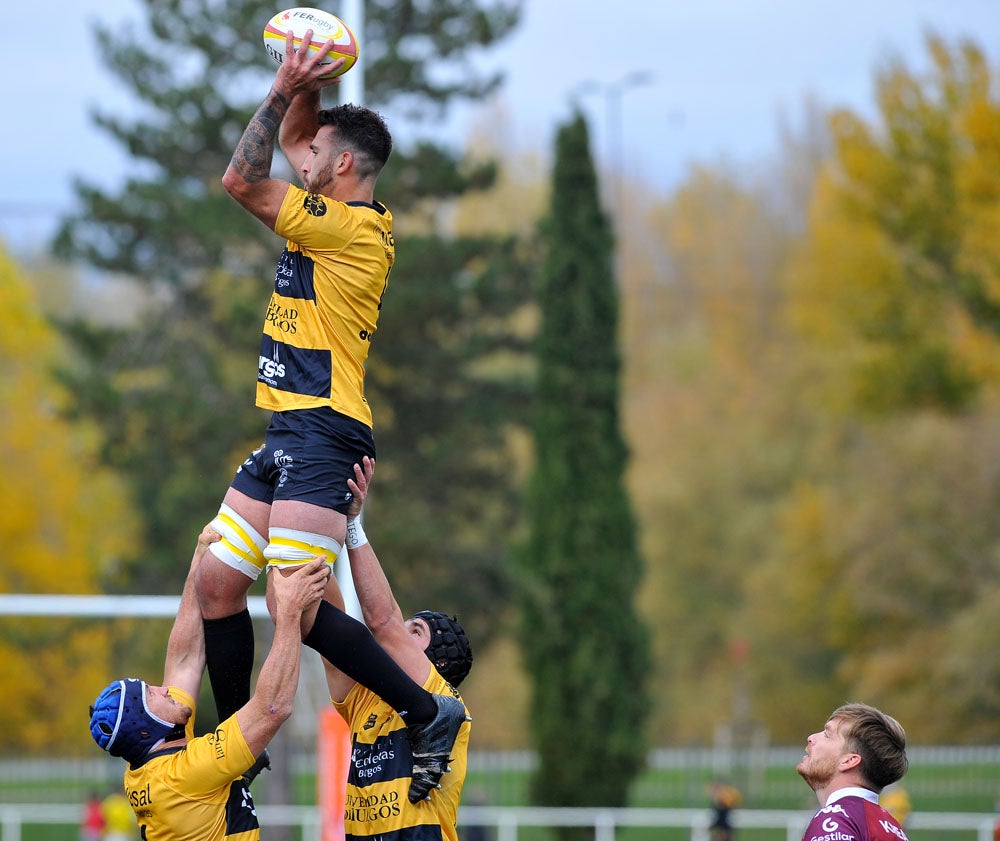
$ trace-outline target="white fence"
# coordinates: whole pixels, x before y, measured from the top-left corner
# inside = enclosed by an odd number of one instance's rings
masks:
[[[690,830],[690,841],[707,841],[709,813],[703,809],[574,808],[496,807],[461,807],[459,815],[459,827],[486,827],[494,829],[496,841],[517,841],[521,827],[550,827],[573,826],[593,827],[596,841],[615,841],[617,829],[626,827],[680,828]],[[0,841],[23,841],[22,830],[25,825],[78,825],[82,808],[77,804],[0,804]],[[915,813],[910,816],[907,829],[968,831],[970,841],[992,841],[995,816],[988,814],[964,813]],[[738,810],[733,813],[734,824],[740,828],[775,829],[788,841],[800,841],[811,814],[798,811],[768,810]],[[261,826],[285,826],[301,828],[303,841],[320,841],[319,811],[313,806],[263,806],[259,808]]]
[[[104,789],[121,781],[122,762],[104,755],[87,759],[0,759],[0,781],[6,789],[0,797],[0,841],[32,841],[30,828],[43,824],[76,826],[80,821],[82,796],[89,788]],[[688,841],[706,841],[711,812],[706,808],[649,808],[621,808],[559,809],[478,804],[511,801],[507,791],[468,793],[458,817],[461,831],[486,828],[489,841],[521,841],[527,830],[558,826],[586,826],[594,829],[594,841],[617,841],[622,828],[659,828],[683,831]],[[954,777],[905,781],[916,810],[907,822],[913,841],[933,841],[946,830],[962,841],[993,841],[994,813],[932,812],[920,809],[920,802],[947,802],[954,797],[975,795],[978,802],[992,803],[1000,790],[1000,747],[913,748],[910,753],[911,765],[947,767],[953,765],[962,772]],[[792,768],[801,750],[772,748],[750,758],[718,751],[687,749],[654,750],[648,755],[648,768],[680,770],[688,791],[674,792],[673,802],[702,803],[707,769],[718,774],[741,768]],[[789,810],[740,809],[733,814],[738,829],[753,829],[752,838],[770,841],[799,841],[810,816],[807,793],[799,778],[789,770],[787,782],[804,808]],[[302,841],[318,841],[321,835],[316,807],[267,805],[258,800],[262,826],[287,826],[300,830]],[[537,767],[537,759],[531,751],[510,752],[470,752],[469,771],[492,771],[499,777],[518,776]],[[292,771],[300,774],[315,768],[315,756],[293,753]],[[56,805],[33,802],[41,791],[44,798],[59,801]],[[650,796],[638,788],[638,795]]]

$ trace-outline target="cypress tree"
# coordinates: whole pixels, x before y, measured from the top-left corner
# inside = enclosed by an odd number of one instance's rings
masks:
[[[627,454],[618,418],[620,362],[617,346],[618,305],[613,268],[613,235],[600,206],[586,123],[578,112],[557,134],[551,206],[541,232],[546,251],[540,277],[541,328],[537,351],[538,370],[534,412],[535,467],[528,492],[528,537],[522,559],[521,648],[533,686],[531,725],[541,764],[534,782],[534,798],[542,805],[626,805],[630,783],[644,765],[644,727],[649,707],[646,686],[649,663],[648,633],[634,610],[634,596],[642,574],[634,520],[623,480]]]

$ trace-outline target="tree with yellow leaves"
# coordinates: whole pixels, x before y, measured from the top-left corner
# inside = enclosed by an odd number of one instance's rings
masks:
[[[831,120],[836,155],[815,193],[807,239],[790,274],[794,319],[803,332],[821,341],[830,354],[850,407],[880,414],[908,408],[929,407],[958,412],[969,406],[985,382],[997,382],[1000,329],[1000,192],[1000,104],[992,87],[994,78],[982,52],[968,41],[951,50],[939,37],[927,38],[933,72],[925,79],[895,61],[877,77],[877,94],[880,122],[874,127],[847,110],[834,113]]]
[[[817,387],[802,395],[825,422],[826,435],[811,445],[816,470],[802,471],[777,520],[768,553],[747,577],[745,619],[757,657],[753,682],[757,703],[779,712],[786,726],[807,706],[830,706],[846,696],[868,698],[888,708],[926,741],[983,741],[997,738],[1000,673],[983,654],[999,641],[1000,625],[993,618],[1000,570],[997,544],[1000,477],[994,431],[1000,414],[1000,236],[1000,102],[994,89],[996,77],[979,49],[967,42],[952,48],[933,35],[927,41],[931,72],[922,76],[894,61],[877,77],[878,122],[872,123],[844,110],[831,115],[834,157],[817,182],[805,240],[787,274],[790,310]]]
[[[51,373],[60,351],[31,289],[10,257],[0,252],[0,285],[4,290],[5,305],[0,311],[0,355],[6,367],[0,385],[0,438],[3,442],[6,481],[0,487],[0,537],[5,557],[0,570],[0,589],[7,594],[86,594],[99,592],[102,581],[113,575],[117,557],[126,550],[132,536],[132,520],[126,498],[112,475],[94,465],[95,437],[84,425],[67,423],[62,416],[65,401],[74,399],[59,390]],[[61,755],[84,747],[89,742],[84,713],[94,694],[107,680],[111,630],[105,621],[55,618],[0,617],[0,694],[13,701],[7,705],[8,725],[0,736],[0,751],[33,752],[58,745]]]

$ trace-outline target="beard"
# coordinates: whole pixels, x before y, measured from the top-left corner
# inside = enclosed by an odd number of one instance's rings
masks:
[[[307,176],[303,176],[303,185],[307,192],[317,194],[323,193],[324,188],[328,186],[333,181],[333,175],[332,166],[327,166],[321,167],[318,171],[312,172]]]
[[[824,759],[811,757],[806,754],[797,766],[796,770],[809,786],[815,791],[828,785],[836,774],[837,758],[833,757]]]

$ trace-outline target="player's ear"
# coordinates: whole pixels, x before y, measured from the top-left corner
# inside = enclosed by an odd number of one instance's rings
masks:
[[[841,758],[841,771],[847,771],[859,767],[861,763],[861,756],[856,753],[846,753]]]

